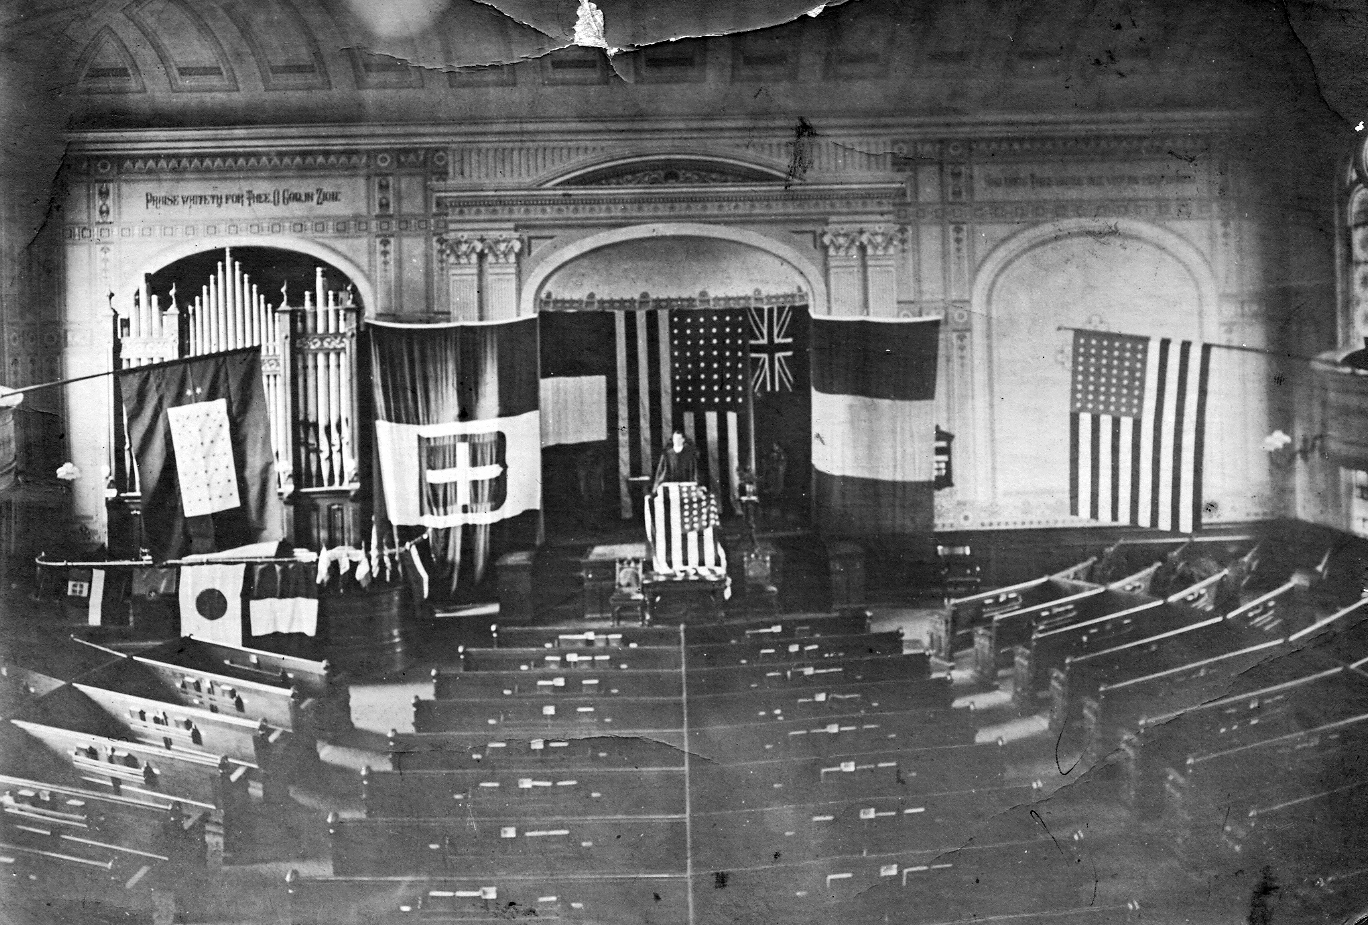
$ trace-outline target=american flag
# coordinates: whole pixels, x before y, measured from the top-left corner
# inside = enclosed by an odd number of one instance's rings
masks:
[[[706,577],[722,578],[726,572],[725,552],[718,539],[718,520],[716,498],[705,488],[693,483],[665,482],[647,500],[645,516],[647,536],[651,551],[652,567],[657,574],[697,573]]]
[[[1189,533],[1200,528],[1202,513],[1202,472],[1205,410],[1210,364],[1210,345],[1092,331],[1074,332],[1070,427],[1070,513],[1102,522],[1123,523]]]
[[[792,366],[794,355],[794,340],[791,330],[793,311],[791,307],[751,308],[749,315],[751,328],[750,351],[752,370],[752,387],[756,394],[792,391],[794,378]]]

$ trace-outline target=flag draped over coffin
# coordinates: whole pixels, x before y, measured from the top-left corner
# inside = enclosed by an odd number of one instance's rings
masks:
[[[280,538],[282,521],[258,346],[121,371],[115,384],[127,415],[129,440],[137,463],[144,534],[153,559],[161,561],[191,553],[207,553]]]
[[[741,422],[745,413],[751,326],[747,310],[716,309],[634,310],[630,311],[543,311],[539,317],[542,332],[541,391],[544,414],[542,444],[547,447],[608,441],[616,463],[619,505],[623,518],[631,516],[632,506],[629,477],[650,475],[676,425],[695,443],[706,481],[716,495],[736,505],[739,461],[742,457]]]
[[[939,318],[876,320],[815,317],[811,320],[812,440],[816,523],[832,534],[929,533],[933,527],[934,437],[934,401],[938,352]]]
[[[1207,399],[1211,346],[1184,341],[1092,331],[1075,331],[1073,340],[1070,423],[1070,513],[1098,521],[1129,524],[1190,533],[1200,528],[1202,513],[1202,478],[1205,408]]]
[[[706,487],[690,482],[665,482],[649,497],[645,514],[646,533],[651,552],[653,570],[659,574],[697,574],[716,579],[726,576],[726,555],[718,539],[719,519],[716,499]]]
[[[386,518],[393,524],[452,531],[438,542],[452,566],[452,588],[460,561],[461,527],[473,526],[476,581],[481,579],[489,549],[489,526],[540,508],[540,426],[538,380],[538,331],[535,317],[504,322],[415,325],[374,322],[369,326],[376,412],[376,449]]]

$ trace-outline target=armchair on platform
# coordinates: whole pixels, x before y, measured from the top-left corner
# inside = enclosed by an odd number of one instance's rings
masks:
[[[614,590],[609,600],[611,619],[614,626],[620,625],[624,616],[643,626],[648,623],[648,614],[643,586],[643,562],[638,558],[617,559]]]
[[[981,569],[969,545],[959,545],[945,546],[938,545],[936,549],[938,578],[943,598],[947,600],[972,595],[979,591],[982,583]]]

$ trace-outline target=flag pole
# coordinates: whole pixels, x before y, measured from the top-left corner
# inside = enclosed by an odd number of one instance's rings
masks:
[[[1268,356],[1312,362],[1315,358],[1289,352],[1275,351],[1243,345],[1203,342],[1212,348],[1251,353]],[[1102,329],[1086,328],[1064,325],[1058,325],[1056,331],[1068,331],[1130,337],[1141,337],[1146,335],[1136,335]]]

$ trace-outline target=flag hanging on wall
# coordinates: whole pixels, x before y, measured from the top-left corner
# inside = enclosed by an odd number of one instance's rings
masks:
[[[280,538],[282,522],[258,346],[121,371],[115,384],[127,415],[129,440],[137,463],[144,535],[153,558],[160,561],[192,553],[206,553]]]
[[[933,527],[934,435],[934,402],[938,351],[939,319],[847,319],[814,316],[811,321],[812,439],[816,523],[831,534],[930,533]]]
[[[244,582],[247,566],[243,563],[216,563],[207,560],[204,564],[182,565],[179,582],[180,635],[223,645],[239,646],[243,644],[243,602]]]
[[[650,476],[676,425],[696,446],[705,480],[717,496],[735,507],[738,484],[736,470],[742,455],[741,425],[744,419],[749,325],[745,310],[682,309],[622,311],[545,311],[540,314],[543,414],[542,443],[546,447],[607,442],[610,475],[616,469],[616,491],[621,517],[632,516],[631,477]]]
[[[1075,331],[1073,341],[1070,428],[1070,513],[1098,521],[1129,524],[1187,533],[1200,529],[1202,514],[1202,476],[1205,408],[1207,398],[1211,345],[1094,331]]]
[[[476,582],[482,577],[490,545],[489,526],[541,508],[541,432],[539,403],[537,318],[501,322],[424,325],[372,322],[368,327],[372,351],[377,456],[386,518],[394,525],[453,531],[433,544],[446,551],[453,591],[461,557],[461,527],[474,526],[472,548]]]

